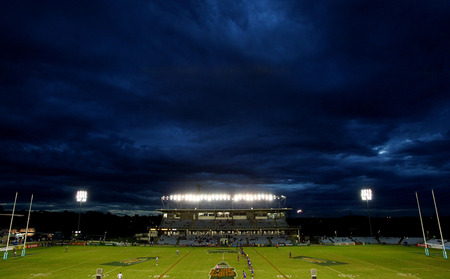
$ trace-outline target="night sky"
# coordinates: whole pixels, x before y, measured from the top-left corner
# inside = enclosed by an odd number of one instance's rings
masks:
[[[450,214],[450,1],[288,1],[3,1],[0,16],[1,49],[0,54],[0,206],[11,211],[15,193],[19,192],[17,209],[27,209],[33,192],[33,210],[78,211],[75,192],[82,189],[89,192],[83,211],[90,210],[123,214],[148,214],[161,207],[161,196],[189,192],[210,193],[256,192],[287,196],[286,206],[303,210],[299,217],[332,217],[367,214],[366,202],[361,201],[360,190],[369,186],[375,194],[369,206],[373,216],[418,216],[415,193],[419,193],[423,214],[432,215],[434,211],[431,189],[435,191],[440,216]]]

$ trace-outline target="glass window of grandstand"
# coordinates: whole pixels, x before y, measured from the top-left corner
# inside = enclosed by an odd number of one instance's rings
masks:
[[[272,219],[276,219],[280,217],[280,213],[268,213],[268,218]]]
[[[230,218],[230,212],[217,212],[217,219],[226,219]]]

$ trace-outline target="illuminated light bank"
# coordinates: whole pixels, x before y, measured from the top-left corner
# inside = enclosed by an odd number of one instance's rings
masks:
[[[76,201],[81,203],[82,202],[86,202],[87,200],[87,191],[77,191],[76,197]]]
[[[270,194],[261,193],[257,194],[252,194],[248,193],[242,194],[237,194],[232,195],[228,194],[177,194],[165,196],[161,198],[162,200],[173,201],[197,202],[202,201],[269,201],[273,200],[282,199],[286,196],[278,196]]]
[[[368,201],[372,200],[372,190],[370,189],[362,189],[361,192],[361,196],[362,200],[364,200]]]

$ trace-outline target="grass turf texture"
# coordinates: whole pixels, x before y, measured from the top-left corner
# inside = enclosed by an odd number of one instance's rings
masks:
[[[209,278],[210,270],[223,260],[236,270],[237,278],[242,278],[243,269],[247,274],[247,278],[251,278],[246,260],[241,257],[238,263],[236,248],[144,247],[85,247],[71,246],[66,254],[65,247],[38,248],[28,249],[25,257],[15,257],[10,254],[8,259],[0,261],[0,270],[3,278],[95,278],[96,268],[103,268],[104,278],[117,278],[117,273],[122,272],[124,279],[143,278],[174,278],[191,279]],[[284,278],[310,278],[310,270],[315,267],[318,279],[335,278],[374,278],[378,279],[395,278],[450,278],[450,261],[443,259],[441,250],[430,250],[430,257],[424,256],[424,249],[415,247],[371,245],[342,247],[332,246],[285,247],[277,248],[271,247],[257,248],[247,247],[243,249],[249,256],[255,271],[255,278],[261,279]],[[155,256],[159,256],[159,262],[157,267]],[[293,256],[289,260],[289,251]],[[178,248],[180,255],[175,255]]]

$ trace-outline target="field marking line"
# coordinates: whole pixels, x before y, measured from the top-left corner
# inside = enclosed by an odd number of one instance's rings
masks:
[[[375,267],[384,269],[398,274],[399,273],[405,273],[403,272],[394,270],[380,265],[378,265],[368,262],[362,260],[347,256],[342,256],[341,254],[341,257],[351,259],[357,261],[374,266]],[[414,262],[414,264],[417,264],[428,267],[429,268],[442,269],[440,270],[450,271],[450,269],[449,269],[438,267],[433,266],[417,262]]]
[[[381,266],[373,264],[369,262],[364,261],[350,257],[346,256],[341,256],[343,257],[352,259],[358,261],[375,266],[375,267],[379,267],[384,269],[390,271],[398,273],[403,273],[405,272],[398,271]],[[429,268],[442,269],[440,270],[450,271],[450,269],[447,269],[424,264],[419,262],[414,262],[414,264],[417,264],[428,267]]]
[[[261,254],[257,251],[255,250],[257,249],[253,248],[254,251],[268,263],[282,276],[287,279],[289,277],[285,277],[287,276],[285,275],[277,268],[266,258]]]
[[[50,262],[54,262],[54,259],[47,259],[49,260],[42,261],[40,264],[40,265],[44,263]],[[17,267],[14,266],[10,266],[12,267],[7,267],[1,270],[4,271],[9,269],[13,269]],[[20,267],[24,269],[29,268],[33,268],[28,266],[29,265],[33,265],[30,263],[29,262],[27,266],[24,266]],[[38,248],[44,249],[53,248],[51,247],[40,247]],[[24,258],[22,257],[19,257],[15,258],[15,260],[19,260]],[[26,257],[27,257],[31,254],[27,254]],[[40,253],[35,253],[38,254]]]
[[[357,261],[367,264],[380,268],[396,273],[402,273],[402,272],[391,269],[380,265],[378,265],[368,262],[361,260],[346,256],[340,256],[342,257],[351,259]]]
[[[158,279],[161,278],[167,273],[176,265],[187,256],[195,249],[191,249],[189,252],[182,257],[170,267],[163,273],[158,277]]]
[[[104,273],[107,274],[108,274],[115,270],[119,269],[120,268],[122,267],[120,266],[118,267],[113,269],[107,272]]]
[[[341,275],[342,275],[346,276],[347,275],[343,273],[328,266],[321,266],[324,267],[333,271]]]
[[[429,265],[423,263],[417,262],[413,262],[416,264],[424,266],[428,268],[432,268],[439,269],[447,271],[450,271],[450,269],[443,268]]]
[[[83,262],[73,265],[62,268],[48,272],[39,274],[40,275],[30,277],[31,279],[34,278],[41,276],[45,274],[51,274],[58,271],[70,268],[76,266],[91,262],[93,262],[99,259],[94,259],[96,260],[87,261]],[[104,258],[107,256],[103,257]]]

